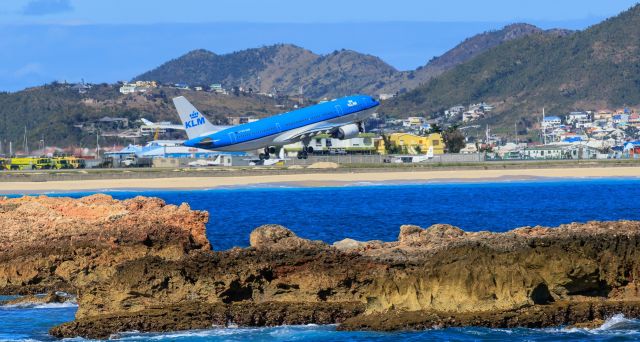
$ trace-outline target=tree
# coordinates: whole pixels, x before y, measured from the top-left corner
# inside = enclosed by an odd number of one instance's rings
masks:
[[[440,133],[442,132],[442,128],[438,125],[434,123],[433,123],[431,124],[430,125],[430,132],[433,133]]]
[[[397,146],[391,143],[390,137],[382,133],[382,137],[385,148],[386,153],[389,154],[397,154],[401,152],[401,149]]]
[[[627,126],[624,130],[625,135],[630,138],[635,139],[640,131],[639,129],[633,126]]]
[[[459,153],[461,149],[465,147],[465,139],[464,134],[460,131],[456,125],[453,125],[446,129],[443,134],[443,138],[447,152],[452,153]]]

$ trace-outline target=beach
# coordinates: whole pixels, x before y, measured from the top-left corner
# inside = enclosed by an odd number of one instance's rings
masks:
[[[640,167],[588,167],[584,168],[569,167],[565,168],[497,169],[484,170],[472,169],[448,170],[378,170],[363,172],[337,169],[326,172],[304,172],[250,175],[234,175],[203,177],[198,175],[174,177],[111,179],[83,179],[52,181],[22,181],[0,182],[0,193],[9,194],[60,191],[83,191],[132,189],[206,189],[226,187],[266,186],[288,186],[317,187],[355,185],[364,183],[385,184],[448,182],[518,181],[527,180],[599,178],[633,178],[640,177]]]

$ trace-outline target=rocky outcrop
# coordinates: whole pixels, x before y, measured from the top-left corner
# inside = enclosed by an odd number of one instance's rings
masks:
[[[160,199],[138,197],[124,201],[117,201],[106,195],[95,195],[78,199],[45,197],[0,198],[0,294],[18,294],[39,293],[56,290],[75,292],[77,288],[107,279],[113,274],[115,267],[125,261],[152,255],[171,260],[180,258],[192,250],[209,250],[210,246],[205,234],[205,224],[209,215],[205,212],[192,211],[186,203],[180,206],[167,205]]]
[[[20,296],[16,298],[2,301],[0,299],[0,306],[27,306],[43,304],[59,304],[68,302],[73,303],[75,302],[75,297],[66,293],[62,292],[52,292],[47,294],[39,295],[32,295]]]
[[[481,325],[494,327],[521,326],[536,327],[582,323],[620,312],[634,317],[640,313],[640,248],[640,222],[628,221],[569,224],[555,228],[525,227],[504,233],[466,232],[449,225],[435,225],[426,229],[415,226],[402,226],[397,242],[343,240],[332,245],[300,238],[284,227],[273,225],[259,227],[250,236],[251,247],[212,252],[204,235],[205,213],[191,211],[185,206],[169,206],[158,200],[138,198],[120,202],[105,196],[94,196],[80,200],[35,198],[1,201],[2,215],[19,210],[36,210],[42,215],[56,220],[45,228],[37,224],[25,225],[34,231],[12,232],[12,244],[19,247],[3,254],[1,273],[13,285],[51,287],[61,283],[77,292],[79,308],[75,320],[52,329],[51,333],[58,337],[81,336],[98,338],[126,330],[153,331],[200,328],[231,323],[255,326],[284,324],[341,323],[341,329],[416,329],[435,326]],[[34,257],[25,252],[30,243],[41,248]],[[8,272],[19,266],[16,260],[29,261],[19,272]],[[79,217],[85,217],[93,224],[81,226]],[[48,238],[49,244],[44,243],[33,234]],[[90,246],[88,236],[97,237]],[[22,279],[26,273],[39,275]]]
[[[109,337],[120,331],[151,331],[162,332],[180,330],[203,329],[214,327],[225,327],[231,322],[240,326],[264,326],[299,325],[314,322],[318,324],[330,324],[343,321],[347,318],[357,316],[363,312],[363,305],[359,303],[343,304],[328,303],[320,306],[315,303],[293,303],[281,302],[259,303],[242,302],[230,304],[216,303],[206,303],[199,301],[193,301],[137,311],[94,316],[78,320],[52,328],[50,332],[55,337],[83,336],[96,339]]]

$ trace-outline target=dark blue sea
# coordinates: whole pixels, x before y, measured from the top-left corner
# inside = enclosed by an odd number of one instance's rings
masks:
[[[257,188],[175,191],[107,191],[116,198],[129,198],[137,195],[156,196],[176,205],[186,201],[195,209],[207,210],[211,214],[206,232],[214,248],[219,250],[248,245],[249,232],[260,225],[270,223],[282,224],[302,237],[332,243],[347,237],[359,240],[396,240],[401,224],[415,224],[425,227],[437,223],[448,223],[470,231],[503,231],[522,226],[554,226],[565,223],[598,220],[640,219],[640,180],[622,179],[585,180],[405,185],[354,184],[350,186],[323,188]],[[511,340],[516,341],[579,341],[588,339],[603,341],[640,340],[640,321],[615,315],[598,329],[491,329],[481,328],[435,329],[413,332],[384,333],[364,332],[337,332],[334,326],[290,326],[271,328],[232,328],[189,331],[166,334],[142,334],[133,332],[115,336],[118,340],[215,341],[303,341],[391,341],[400,340],[491,341]],[[27,340],[53,340],[46,334],[49,327],[73,319],[76,308],[72,305],[44,305],[40,306],[0,307],[0,341]],[[91,193],[64,193],[50,195],[80,197]]]

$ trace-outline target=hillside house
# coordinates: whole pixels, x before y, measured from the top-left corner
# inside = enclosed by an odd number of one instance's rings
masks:
[[[547,116],[543,118],[542,126],[545,128],[557,127],[561,125],[562,121],[560,117],[558,116]]]

